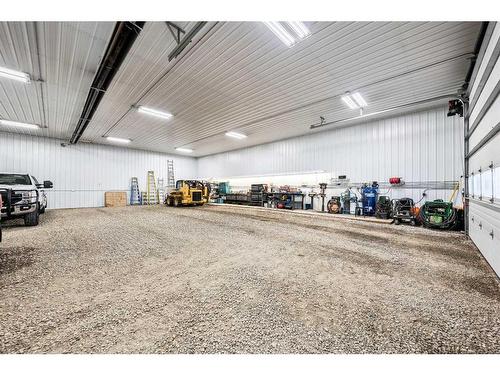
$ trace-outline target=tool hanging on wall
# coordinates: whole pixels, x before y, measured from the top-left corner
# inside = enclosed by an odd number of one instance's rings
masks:
[[[155,178],[154,171],[148,171],[147,176],[147,187],[145,199],[143,199],[143,204],[151,205],[158,204],[157,200],[158,194],[156,186],[156,182]]]
[[[132,177],[131,180],[131,186],[130,201],[130,205],[140,205],[141,203],[141,195],[138,184],[138,178],[136,177]]]
[[[389,177],[389,182],[391,185],[400,186],[404,185],[405,182],[403,181],[401,177],[391,177],[390,179]]]

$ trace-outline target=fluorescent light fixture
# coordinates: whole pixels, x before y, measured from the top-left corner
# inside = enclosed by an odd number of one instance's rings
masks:
[[[347,93],[340,98],[347,104],[350,109],[358,109],[363,108],[367,106],[367,103],[361,95],[361,94],[357,92],[353,94]]]
[[[291,47],[296,41],[294,37],[278,22],[274,21],[269,21],[271,22],[264,22],[265,25],[283,42],[286,46]]]
[[[187,153],[191,153],[194,151],[191,149],[186,148],[178,147],[174,149],[178,150],[176,151]]]
[[[361,94],[357,92],[351,95],[352,99],[356,102],[358,106],[362,108],[367,106],[367,103],[361,95]]]
[[[111,142],[122,143],[130,143],[131,141],[130,139],[107,136],[106,139]]]
[[[238,139],[242,139],[247,138],[247,135],[240,133],[232,131],[230,131],[225,133],[226,136]]]
[[[30,83],[30,74],[18,71],[17,71],[3,67],[0,67],[0,77],[2,77],[26,83]]]
[[[357,109],[358,107],[356,103],[353,100],[349,94],[342,96],[342,98],[341,99],[347,104],[350,109]]]
[[[157,110],[150,108],[142,106],[139,106],[137,109],[138,112],[166,119],[169,119],[173,117],[172,113]]]
[[[310,31],[304,23],[299,21],[290,21],[292,22],[287,22],[287,23],[290,27],[297,35],[300,39],[302,39],[312,34],[311,33]]]
[[[39,125],[26,123],[1,119],[0,120],[0,125],[17,127],[29,129],[39,129],[40,127]]]

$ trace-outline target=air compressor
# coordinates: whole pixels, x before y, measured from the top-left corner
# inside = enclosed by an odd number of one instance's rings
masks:
[[[378,195],[378,184],[375,180],[370,187],[368,184],[364,184],[361,189],[361,194],[362,212],[363,216],[371,216],[375,215]]]

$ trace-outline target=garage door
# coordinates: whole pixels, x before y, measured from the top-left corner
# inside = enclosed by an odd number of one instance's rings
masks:
[[[468,180],[468,201],[469,205],[468,224],[469,235],[496,273],[500,276],[500,101],[499,97],[500,85],[500,64],[498,60],[500,52],[500,23],[490,22],[487,29],[475,71],[475,77],[471,86],[468,115],[469,129],[467,138]]]

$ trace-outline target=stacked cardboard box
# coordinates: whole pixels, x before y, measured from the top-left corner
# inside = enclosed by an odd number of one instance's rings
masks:
[[[127,199],[126,192],[105,192],[105,206],[108,207],[122,207],[126,206],[127,203]]]

